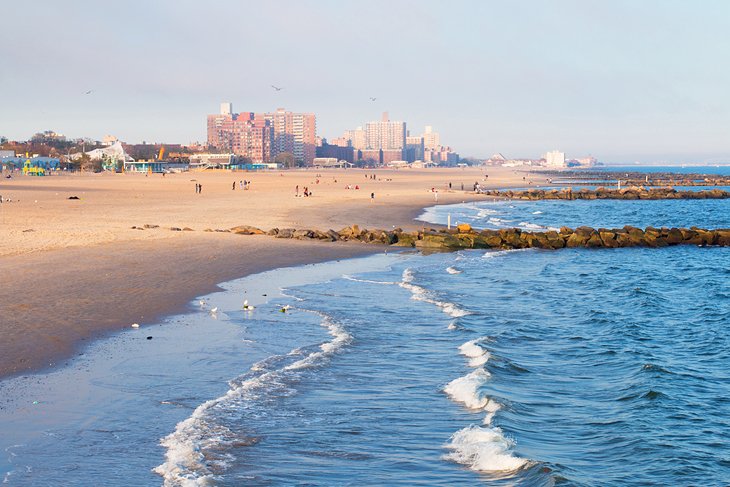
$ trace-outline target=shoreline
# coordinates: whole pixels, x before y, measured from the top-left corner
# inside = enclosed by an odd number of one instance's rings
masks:
[[[3,317],[3,339],[0,343],[0,380],[31,373],[40,373],[67,364],[74,356],[83,355],[88,344],[130,328],[132,323],[139,323],[142,330],[148,325],[156,324],[166,317],[186,312],[194,298],[219,290],[222,283],[271,270],[381,253],[383,248],[364,244],[344,243],[331,244],[281,240],[265,237],[225,235],[221,239],[216,235],[209,238],[176,240],[158,240],[151,242],[128,242],[123,249],[110,250],[108,245],[81,247],[15,257],[13,263],[3,262],[3,271],[13,275],[14,288],[24,289],[21,296],[13,302],[0,298],[0,313]]]
[[[484,196],[457,189],[477,181],[489,188],[523,187],[523,173],[508,168],[472,168],[414,171],[376,170],[377,180],[367,180],[368,170],[337,170],[254,173],[194,173],[159,176],[103,174],[71,175],[43,178],[20,177],[0,184],[1,193],[14,199],[0,207],[0,227],[5,230],[0,251],[0,271],[6,291],[0,299],[0,379],[48,370],[83,352],[86,345],[137,323],[144,325],[185,310],[195,297],[210,293],[222,283],[264,271],[378,253],[389,247],[353,242],[322,243],[202,231],[246,224],[268,230],[275,227],[337,229],[355,224],[369,228],[401,228],[412,232],[428,224],[414,220],[429,206],[484,200]],[[252,179],[252,191],[231,191],[230,180]],[[308,185],[316,191],[313,198],[295,197],[294,188]],[[193,180],[204,184],[204,195],[192,193]],[[161,228],[139,231],[130,227],[153,223]],[[170,232],[170,226],[191,227],[194,231]],[[354,183],[362,188],[358,191],[344,188]],[[68,201],[69,195],[79,195],[81,199]]]
[[[477,199],[481,196],[447,188],[449,183],[466,187],[484,176],[484,168],[412,171],[380,170],[372,181],[367,170],[336,170],[248,173],[195,173],[162,175],[82,174],[37,178],[22,176],[0,182],[0,190],[6,199],[0,208],[0,226],[4,231],[0,255],[0,271],[6,291],[0,299],[0,379],[48,370],[83,352],[85,345],[137,323],[144,324],[183,311],[195,297],[214,291],[218,284],[268,270],[383,252],[382,247],[355,243],[324,244],[245,236],[203,230],[231,228],[243,224],[264,228],[312,226],[337,229],[354,224],[375,227],[385,223],[411,230],[423,226],[413,221],[427,206]],[[490,186],[518,186],[522,177],[518,172],[490,170]],[[231,191],[231,181],[245,178],[252,181],[251,191]],[[315,197],[295,197],[295,188],[309,185]],[[193,193],[193,180],[203,184],[203,194]],[[159,228],[140,231],[131,227],[158,224]],[[194,231],[171,232],[169,227],[191,227]]]

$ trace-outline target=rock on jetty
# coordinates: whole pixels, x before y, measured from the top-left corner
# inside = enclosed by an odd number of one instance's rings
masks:
[[[677,245],[722,246],[730,246],[730,229],[672,228],[660,228],[648,227],[644,229],[628,226],[618,229],[594,228],[583,226],[574,229],[566,227],[555,230],[540,232],[525,231],[515,228],[496,230],[474,230],[467,224],[462,224],[453,229],[426,229],[410,232],[406,232],[399,228],[392,230],[374,230],[362,229],[356,225],[348,226],[338,231],[332,230],[325,231],[287,228],[283,229],[275,228],[265,233],[273,237],[304,240],[337,241],[352,241],[413,248],[440,250],[479,249],[514,249],[537,248],[544,249],[583,248],[662,247]],[[257,234],[265,232],[253,227],[247,227],[245,234]]]
[[[686,199],[725,199],[730,198],[730,192],[718,189],[702,191],[678,191],[670,187],[647,188],[641,186],[619,189],[612,189],[600,187],[592,190],[588,189],[582,189],[574,191],[570,188],[559,190],[532,189],[515,191],[509,190],[482,190],[480,194],[502,198],[528,200],[576,200],[581,199],[585,200],[608,199],[635,200]]]

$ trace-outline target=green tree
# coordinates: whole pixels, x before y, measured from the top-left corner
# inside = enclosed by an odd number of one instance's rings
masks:
[[[0,136],[0,145],[4,144],[9,141],[8,140],[7,137],[3,136]]]
[[[288,152],[282,152],[275,157],[274,162],[282,165],[287,168],[291,168],[296,167],[296,161],[294,155]]]

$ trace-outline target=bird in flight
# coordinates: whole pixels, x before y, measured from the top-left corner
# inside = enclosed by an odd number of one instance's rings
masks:
[[[274,85],[272,85],[270,86],[278,92],[284,89],[282,88],[284,87],[278,87]]]
[[[369,98],[371,102],[373,102],[377,100],[377,98],[375,97],[371,97]]]
[[[87,91],[83,94],[88,95],[94,92],[93,91],[93,90],[89,90]]]

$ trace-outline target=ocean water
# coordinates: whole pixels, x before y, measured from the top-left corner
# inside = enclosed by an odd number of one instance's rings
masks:
[[[586,169],[589,171],[604,171],[624,173],[627,172],[642,172],[650,173],[655,172],[685,174],[696,174],[719,175],[727,176],[730,175],[730,165],[725,164],[723,165],[699,166],[688,165],[680,166],[657,166],[625,165],[626,166],[613,165],[599,166]]]
[[[417,219],[425,222],[437,224],[446,224],[450,214],[452,224],[461,223],[468,223],[477,228],[495,229],[516,227],[524,230],[541,231],[567,226],[573,228],[584,225],[596,228],[622,228],[625,224],[642,228],[649,226],[660,227],[670,227],[730,228],[730,200],[577,200],[573,201],[557,200],[525,201],[515,200],[485,201],[428,207]]]
[[[428,254],[401,252],[275,271],[224,284],[224,291],[194,300],[188,312],[140,330],[129,330],[92,346],[60,370],[0,382],[0,475],[6,485],[476,485],[521,486],[728,485],[730,477],[730,249],[681,246],[661,249],[474,251]],[[633,202],[609,201],[610,206],[585,206],[580,223],[598,226]],[[525,222],[560,225],[571,212],[552,213],[542,206],[543,213],[524,212]],[[633,225],[657,224],[655,202],[642,202]],[[727,216],[715,216],[718,225],[707,225],[705,201],[693,201],[695,222],[702,226],[728,226]],[[450,208],[436,208],[429,215],[442,224]],[[241,309],[244,298],[256,306],[251,312]]]

